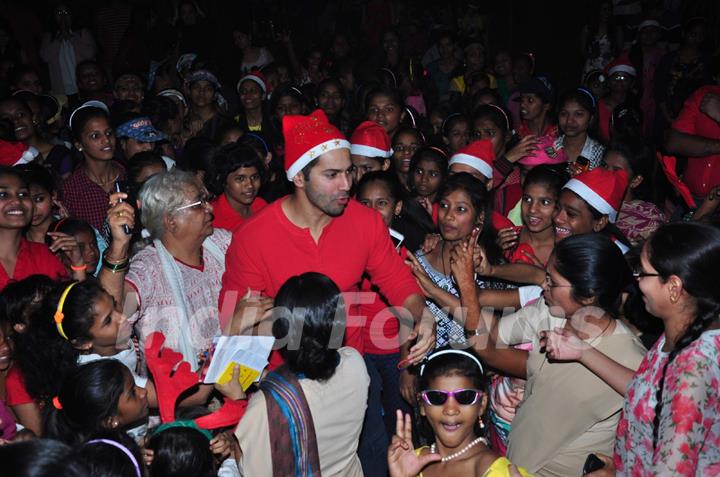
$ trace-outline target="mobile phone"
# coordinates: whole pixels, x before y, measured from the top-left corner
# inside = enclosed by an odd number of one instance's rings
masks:
[[[399,250],[404,240],[404,235],[398,232],[391,228],[389,228],[389,233],[393,240],[394,238],[395,248],[397,250]]]
[[[116,181],[114,185],[114,189],[116,193],[117,192],[128,193],[126,184],[124,182],[120,181]],[[126,235],[132,235],[132,232],[128,225],[123,225],[123,229]],[[125,200],[121,198],[117,199],[120,203],[125,202]]]
[[[601,469],[605,466],[604,465],[603,461],[598,458],[595,454],[589,454],[585,462],[583,467],[583,471],[582,476]]]
[[[576,160],[576,163],[579,167],[580,173],[585,172],[589,170],[589,168],[590,164],[588,159],[582,156],[578,156]]]

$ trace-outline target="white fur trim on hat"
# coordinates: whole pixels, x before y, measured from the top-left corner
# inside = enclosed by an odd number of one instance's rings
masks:
[[[623,255],[627,254],[630,250],[630,248],[615,238],[613,237],[612,241],[621,251]]]
[[[480,159],[471,155],[465,154],[459,153],[461,154],[454,154],[451,158],[449,162],[449,166],[456,164],[464,164],[469,166],[477,170],[487,178],[491,180],[493,172],[492,167],[485,162]]]
[[[249,74],[242,77],[238,82],[235,89],[239,92],[241,84],[246,80],[250,80],[256,83],[261,89],[263,93],[267,93],[267,87],[264,80],[260,77],[254,74]]]
[[[661,29],[663,29],[661,25],[658,21],[654,20],[646,20],[642,22],[641,22],[638,27],[638,31],[644,28],[649,26],[654,27]]]
[[[362,144],[351,144],[351,154],[360,155],[368,157],[379,157],[388,158],[392,156],[393,150],[386,151],[378,148]]]
[[[330,151],[337,149],[351,149],[351,145],[347,140],[341,139],[332,139],[314,146],[297,159],[295,161],[287,170],[287,177],[291,182],[295,175],[301,171],[305,166],[321,155]]]
[[[625,64],[619,64],[610,68],[608,72],[608,77],[615,73],[620,72],[629,74],[633,76],[637,76],[636,70],[633,66]]]
[[[573,178],[564,185],[563,189],[568,189],[574,192],[600,213],[608,215],[609,220],[611,223],[615,223],[618,213],[608,202],[583,182],[574,178]]]
[[[29,146],[27,150],[22,153],[21,157],[15,165],[28,163],[32,161],[40,154],[39,150],[32,146]]]

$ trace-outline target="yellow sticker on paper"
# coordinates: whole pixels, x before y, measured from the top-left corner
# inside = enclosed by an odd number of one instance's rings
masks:
[[[239,364],[240,371],[238,380],[241,385],[243,390],[247,390],[252,383],[256,381],[260,374],[260,371]],[[238,363],[231,361],[220,376],[217,383],[223,385],[228,383],[232,377],[234,365],[235,367]]]

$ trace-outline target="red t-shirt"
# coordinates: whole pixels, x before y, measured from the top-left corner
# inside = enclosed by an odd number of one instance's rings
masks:
[[[214,218],[213,223],[213,227],[226,229],[232,231],[241,225],[246,222],[247,218],[243,217],[234,210],[223,192],[212,204],[214,209],[213,212]],[[265,200],[257,196],[251,204],[251,215],[255,214],[264,208],[268,204]]]
[[[12,407],[20,405],[35,402],[28,393],[24,383],[24,379],[20,370],[14,365],[8,372],[5,379],[6,395],[6,401],[7,405]]]
[[[720,94],[720,86],[706,86],[698,89],[686,100],[680,113],[673,123],[671,128],[680,132],[714,140],[720,140],[720,124],[700,111],[700,103],[707,93]],[[684,175],[684,180],[693,195],[702,198],[706,196],[712,187],[720,184],[720,155],[711,155],[709,156],[688,158],[687,170]]]
[[[399,351],[399,323],[396,317],[389,308],[390,306],[382,296],[376,292],[378,288],[374,286],[366,275],[361,282],[360,292],[366,294],[366,300],[360,303],[360,316],[367,317],[363,332],[363,344],[365,353],[380,355],[396,353]],[[397,252],[404,262],[407,258],[407,250],[402,246]]]
[[[363,353],[362,334],[363,321],[359,314],[359,304],[353,302],[352,292],[358,292],[362,276],[366,273],[391,305],[400,306],[411,294],[422,294],[410,271],[394,248],[386,226],[377,212],[351,200],[341,216],[333,218],[325,227],[316,244],[308,228],[300,228],[289,220],[282,209],[284,198],[271,204],[236,230],[226,256],[226,268],[219,300],[221,329],[231,317],[237,300],[245,294],[248,288],[274,298],[279,289],[290,277],[311,271],[322,273],[331,278],[346,297],[348,308],[348,325],[346,329],[345,343]]]
[[[602,99],[598,103],[598,123],[599,137],[602,142],[608,143],[610,139],[610,125],[612,113],[612,109],[611,111]]]
[[[61,261],[51,252],[46,244],[34,242],[30,242],[23,238],[19,250],[14,272],[11,278],[2,266],[0,266],[0,290],[4,289],[7,284],[11,281],[19,281],[31,275],[38,274],[45,275],[54,280],[67,279],[67,272]]]

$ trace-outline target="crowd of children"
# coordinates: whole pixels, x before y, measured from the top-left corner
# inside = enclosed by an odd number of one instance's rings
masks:
[[[0,22],[0,476],[338,476],[342,477],[720,475],[720,280],[720,230],[717,224],[720,195],[720,78],[707,18],[672,2],[594,1],[580,38],[584,62],[574,81],[541,72],[542,57],[500,47],[477,1],[434,7],[435,21],[410,1],[307,7],[335,25],[314,32],[285,6],[275,19],[255,4],[257,18],[225,28],[219,2],[115,2],[86,9],[61,1],[46,13],[50,26],[44,33],[34,11],[11,1]],[[273,336],[268,366],[249,388],[241,386],[238,366],[224,384],[203,381],[221,335]],[[343,14],[365,19],[343,30]],[[81,27],[92,12],[93,28]]]

